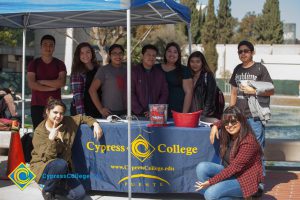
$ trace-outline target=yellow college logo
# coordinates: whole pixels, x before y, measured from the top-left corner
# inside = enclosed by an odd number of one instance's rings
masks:
[[[131,151],[132,155],[136,157],[139,161],[144,162],[155,150],[155,149],[140,133],[131,144]]]
[[[131,154],[135,157],[141,162],[143,162],[151,156],[155,150],[155,146],[154,148],[140,133],[134,140],[131,144]],[[133,174],[135,175],[131,175],[132,180],[133,179],[138,178],[145,178],[154,179],[165,183],[169,185],[171,184],[166,180],[158,176],[149,174]],[[128,180],[128,176],[127,176],[123,178],[117,183],[120,184]]]
[[[8,176],[8,178],[9,178],[18,186],[20,190],[24,190],[34,179],[36,177],[34,173],[28,168],[23,164],[25,163],[22,163],[12,171]]]

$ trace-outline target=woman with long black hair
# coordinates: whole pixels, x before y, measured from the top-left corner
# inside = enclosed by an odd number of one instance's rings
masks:
[[[250,197],[258,191],[259,185],[263,180],[263,171],[261,158],[262,156],[262,150],[254,134],[245,117],[236,106],[231,106],[224,110],[224,113],[222,117],[222,121],[218,121],[216,125],[221,128],[220,139],[220,156],[222,160],[222,165],[209,162],[203,162],[199,163],[196,169],[197,176],[199,181],[197,181],[195,186],[197,191],[202,189],[206,189],[204,192],[204,196],[206,200],[219,199],[225,200]]]
[[[193,90],[193,84],[190,70],[186,66],[182,65],[181,60],[181,50],[178,44],[174,42],[171,42],[166,45],[164,56],[164,63],[158,65],[165,73],[168,84],[169,95],[168,102],[169,116],[171,116],[171,109],[177,112],[181,112],[185,113],[189,112],[192,100]]]
[[[206,118],[216,118],[217,116],[215,112],[215,95],[217,88],[216,81],[214,75],[209,66],[203,54],[199,51],[194,51],[189,57],[187,67],[191,70],[193,81],[193,87],[194,85],[193,93],[193,97],[190,111],[193,112],[200,110],[204,110],[201,115],[202,121],[206,121]]]

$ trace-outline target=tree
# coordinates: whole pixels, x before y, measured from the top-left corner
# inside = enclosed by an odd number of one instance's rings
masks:
[[[93,27],[91,30],[91,36],[96,43],[99,48],[99,52],[102,58],[103,65],[107,64],[107,54],[106,47],[118,42],[118,41],[126,36],[126,33],[125,28],[120,26],[120,27],[109,28],[105,28]]]
[[[199,8],[199,10],[196,9],[193,10],[191,18],[191,26],[192,42],[196,44],[202,43],[201,42],[201,27],[203,26],[204,22],[204,16],[202,10],[202,6],[200,3]],[[195,9],[196,7],[197,6],[196,2],[192,5]]]
[[[218,43],[221,44],[227,44],[231,42],[233,35],[233,29],[235,24],[235,20],[231,15],[231,8],[230,10],[231,1],[229,0],[220,0],[218,13],[217,22],[218,20],[217,25]]]
[[[252,42],[256,43],[254,29],[255,23],[257,19],[257,17],[255,13],[253,12],[248,12],[244,17],[239,24],[239,26],[235,35],[233,39],[233,42],[236,43],[240,42],[242,40],[248,40]]]
[[[204,50],[204,53],[206,57],[209,66],[213,72],[216,72],[217,68],[217,61],[218,57],[216,48],[217,40],[217,32],[216,28],[217,20],[214,11],[214,0],[209,0],[208,6],[207,13],[204,24],[201,31],[202,35],[201,39]]]
[[[179,44],[179,46],[183,46],[186,42],[186,38],[184,34],[182,32],[178,31],[178,27],[175,26],[171,24],[167,24],[169,25],[161,25],[160,28],[153,31],[149,34],[148,38],[145,39],[144,43],[150,43],[154,45],[158,48],[159,52],[159,55],[162,57],[165,50],[166,44],[170,42],[175,42]],[[182,57],[183,55],[185,53],[182,53]]]
[[[131,50],[131,59],[132,63],[136,64],[140,62],[142,46],[143,46],[143,42],[148,39],[153,32],[160,29],[161,27],[161,25],[141,25],[134,27],[132,30],[132,42],[133,46]]]
[[[204,16],[201,9],[201,4],[199,10],[197,10],[197,4],[198,0],[181,0],[180,3],[190,8],[191,12],[191,26],[190,28],[192,36],[192,43],[196,43],[197,44],[201,42],[201,28],[204,22]],[[188,32],[187,27],[186,25],[182,23],[183,24],[178,25],[179,29],[179,31],[183,32],[186,36],[187,38],[188,36]]]
[[[22,30],[17,29],[1,28],[0,29],[0,44],[3,45],[11,46],[16,47],[18,45],[22,44]]]
[[[107,63],[108,47],[115,43],[122,44],[125,48],[126,42],[126,35],[127,33],[124,27],[118,26],[120,27],[110,27],[102,28],[94,27],[90,29],[82,29],[89,37],[89,39],[92,44],[96,44],[99,50],[98,52],[102,58],[102,65],[106,65]],[[160,35],[159,30],[164,30],[164,25],[141,25],[137,26],[133,26],[131,30],[132,34],[132,38],[131,59],[133,63],[140,62],[140,55],[142,47],[142,43],[149,37],[152,32],[158,30],[158,35]],[[165,37],[163,36],[164,39],[169,38],[174,39],[171,41],[176,41],[176,39],[182,40],[182,34],[178,33],[173,29],[168,31],[168,36]],[[64,30],[64,32],[60,32],[60,34],[64,34],[78,44],[79,43],[76,38],[66,34]],[[125,52],[125,60],[127,55]],[[168,26],[174,26],[173,24]],[[126,47],[125,50],[126,52]]]
[[[266,0],[263,8],[262,15],[258,16],[254,28],[255,38],[258,43],[267,44],[279,44],[283,43],[283,24],[280,20],[279,0]]]

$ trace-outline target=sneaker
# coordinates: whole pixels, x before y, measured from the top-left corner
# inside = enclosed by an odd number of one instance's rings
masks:
[[[42,191],[42,195],[44,199],[45,200],[57,200],[59,199],[55,198],[55,194],[50,192],[46,192]]]
[[[265,184],[261,182],[260,182],[258,187],[262,190],[264,190],[264,188]]]

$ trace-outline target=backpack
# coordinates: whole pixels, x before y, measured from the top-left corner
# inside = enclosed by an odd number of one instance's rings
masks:
[[[7,107],[4,97],[4,95],[0,95],[0,118],[7,118],[6,113]]]
[[[24,154],[25,161],[26,163],[30,162],[31,158],[31,153],[33,149],[32,138],[33,140],[33,134],[31,131],[30,133],[26,133],[22,136],[21,141]]]
[[[214,117],[217,117],[215,118],[221,119],[224,109],[225,105],[225,99],[223,93],[219,88],[220,87],[216,86],[215,101],[215,108]],[[205,83],[207,87],[207,71],[205,74]]]

